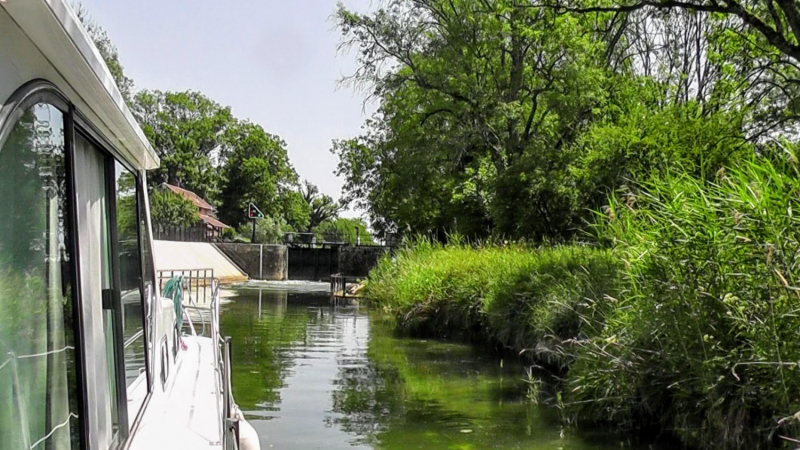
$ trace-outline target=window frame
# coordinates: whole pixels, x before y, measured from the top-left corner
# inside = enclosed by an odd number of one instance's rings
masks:
[[[149,348],[152,324],[147,322],[147,315],[143,313],[143,324],[145,347],[145,360],[147,393],[134,418],[128,417],[124,361],[124,345],[122,333],[122,310],[120,286],[119,247],[117,224],[116,171],[115,162],[118,162],[134,176],[136,191],[137,238],[140,261],[140,289],[143,312],[147,310],[145,295],[145,263],[143,255],[144,242],[140,225],[142,208],[149,208],[148,204],[140,205],[140,200],[146,197],[144,182],[144,171],[137,170],[69,99],[58,87],[45,79],[33,79],[19,87],[0,105],[0,151],[17,123],[27,110],[37,104],[43,103],[51,105],[63,113],[66,202],[67,250],[70,257],[69,274],[72,279],[73,292],[70,305],[73,311],[71,329],[75,350],[77,405],[80,421],[76,430],[80,449],[88,449],[89,423],[86,419],[86,412],[95,405],[87,405],[87,383],[84,363],[85,343],[85,324],[81,313],[83,297],[81,281],[79,233],[76,189],[75,140],[78,133],[106,157],[106,183],[112,255],[111,262],[114,287],[114,330],[116,345],[115,353],[116,387],[120,428],[118,438],[111,446],[111,450],[127,448],[153,395],[152,353]]]
[[[72,336],[75,347],[77,405],[80,418],[78,430],[78,440],[82,449],[87,448],[89,431],[88,422],[84,419],[87,408],[87,393],[83,357],[85,340],[83,318],[81,314],[81,291],[79,266],[80,256],[77,240],[77,207],[75,195],[74,134],[73,112],[74,108],[65,96],[52,84],[43,80],[32,80],[18,88],[5,102],[0,110],[0,152],[14,128],[27,110],[37,104],[43,103],[51,105],[64,114],[64,145],[66,196],[66,225],[68,229],[68,244],[67,248],[70,258],[69,273],[71,278],[73,293],[70,306],[73,310]]]

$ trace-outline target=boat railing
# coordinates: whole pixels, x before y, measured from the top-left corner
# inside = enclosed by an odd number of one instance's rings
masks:
[[[340,273],[330,275],[330,290],[332,298],[356,298],[360,296],[356,293],[348,292],[349,287],[351,288],[354,286],[359,285],[362,277],[348,276],[343,275]]]
[[[175,277],[180,278],[181,285],[183,292],[183,310],[186,321],[186,331],[193,335],[199,334],[195,328],[195,321],[201,326],[200,336],[212,337],[209,328],[210,317],[216,287],[218,293],[219,280],[215,278],[213,269],[183,269],[179,270],[157,270],[159,292],[163,291],[167,282]]]
[[[213,335],[214,347],[215,368],[218,373],[217,380],[221,385],[219,390],[222,394],[223,414],[220,415],[223,434],[223,450],[238,450],[239,436],[239,419],[237,413],[237,408],[233,398],[232,387],[231,361],[232,353],[232,341],[230,337],[222,337],[220,333],[219,310],[219,283],[216,283],[213,290],[211,313],[211,327]]]
[[[238,450],[239,434],[237,408],[233,398],[231,374],[231,357],[232,345],[230,337],[222,337],[220,330],[220,281],[214,277],[213,269],[190,269],[185,270],[167,270],[159,271],[159,286],[162,291],[167,281],[175,277],[180,277],[181,284],[188,295],[187,301],[183,302],[183,313],[192,335],[197,334],[192,317],[198,318],[202,328],[200,335],[212,339],[212,344],[217,391],[221,396],[221,406],[219,427],[222,431],[222,442],[224,450]]]

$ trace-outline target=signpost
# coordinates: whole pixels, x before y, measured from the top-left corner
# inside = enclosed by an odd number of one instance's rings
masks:
[[[251,243],[255,243],[256,239],[256,223],[257,219],[263,218],[264,216],[262,212],[258,209],[254,203],[250,202],[248,208],[248,218],[252,220],[253,226],[252,234]]]

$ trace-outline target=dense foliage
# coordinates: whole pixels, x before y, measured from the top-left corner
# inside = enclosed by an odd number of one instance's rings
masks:
[[[597,8],[585,9],[585,3],[533,4],[511,0],[390,0],[374,13],[359,15],[341,6],[336,17],[343,36],[342,46],[356,49],[359,69],[345,81],[362,88],[380,105],[377,113],[366,123],[364,135],[335,142],[332,151],[340,157],[338,173],[345,178],[345,200],[367,210],[375,231],[432,234],[442,240],[450,232],[480,238],[494,235],[538,241],[561,241],[584,235],[592,210],[602,209],[611,193],[632,180],[646,181],[678,163],[694,176],[705,178],[784,132],[791,132],[796,110],[796,70],[792,61],[770,44],[770,38],[736,14],[666,8],[679,2],[644,2],[633,6],[601,2]]]
[[[263,244],[280,244],[284,243],[284,237],[286,233],[294,231],[294,228],[290,225],[281,217],[268,216],[256,221],[256,227],[255,242]],[[239,234],[252,240],[252,223],[241,225],[238,235]]]
[[[198,212],[197,208],[193,202],[185,197],[163,189],[154,189],[150,197],[150,205],[152,220],[157,223],[168,225],[184,227],[194,225],[198,220]]]
[[[247,122],[239,122],[230,125],[226,132],[222,154],[223,161],[221,177],[222,191],[220,196],[221,204],[219,210],[220,218],[234,227],[246,221],[245,212],[250,202],[256,203],[265,215],[288,218],[287,213],[292,210],[286,207],[286,199],[297,182],[297,175],[289,161],[285,143],[279,137],[266,133],[261,126]]]
[[[360,242],[363,245],[372,245],[374,242],[365,222],[361,219],[353,218],[336,218],[338,219],[327,220],[322,222],[312,230],[318,235],[318,241],[341,241],[351,245],[355,245]]]
[[[555,367],[568,365],[573,357],[559,350],[564,340],[591,336],[597,331],[598,323],[584,318],[591,315],[594,300],[616,295],[618,265],[611,252],[585,247],[570,247],[533,249],[517,245],[501,247],[491,246],[481,248],[459,245],[443,246],[423,239],[411,247],[400,250],[393,258],[387,257],[372,271],[366,288],[369,298],[389,315],[397,317],[399,328],[415,334],[456,337],[487,341],[516,352],[531,352]]]
[[[614,244],[616,256],[623,265],[624,292],[602,310],[606,325],[600,334],[580,343],[578,362],[571,371],[567,386],[574,414],[593,421],[610,419],[620,423],[650,421],[677,432],[686,443],[713,448],[764,448],[786,436],[795,440],[800,434],[800,422],[795,414],[800,408],[800,380],[797,375],[800,347],[796,335],[800,325],[797,311],[800,300],[797,287],[800,221],[796,215],[800,204],[797,162],[792,154],[790,163],[756,159],[742,164],[740,168],[720,173],[713,182],[705,183],[680,172],[642,186],[642,193],[630,193],[627,201],[613,201],[600,230]]]

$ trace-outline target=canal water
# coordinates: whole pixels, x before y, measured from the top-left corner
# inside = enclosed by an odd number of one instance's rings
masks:
[[[618,438],[582,433],[563,427],[555,408],[536,405],[529,400],[525,367],[518,362],[504,361],[466,345],[430,340],[396,338],[381,321],[371,318],[368,308],[350,305],[332,305],[326,284],[288,283],[238,285],[229,289],[227,302],[222,305],[221,332],[232,337],[233,347],[232,373],[235,399],[259,435],[263,450],[326,449],[449,449],[609,450],[632,447]]]

